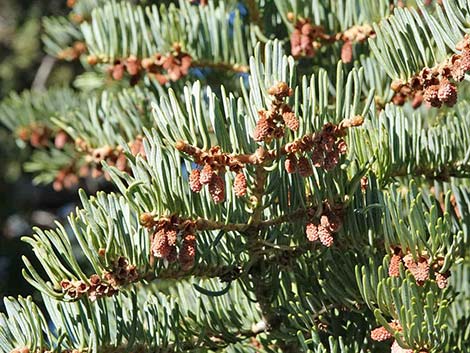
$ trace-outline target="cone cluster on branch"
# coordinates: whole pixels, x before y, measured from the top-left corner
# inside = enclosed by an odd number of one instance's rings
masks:
[[[462,52],[459,54],[454,54],[446,61],[432,68],[425,68],[418,74],[414,76],[406,83],[399,81],[392,82],[392,88],[395,92],[394,96],[392,100],[394,104],[403,105],[409,97],[412,99],[412,107],[417,108],[421,105],[423,101],[432,107],[439,108],[444,105],[451,107],[456,104],[458,95],[456,83],[463,81],[466,73],[470,70],[470,36],[466,35],[462,41],[455,47]]]
[[[53,147],[60,150],[64,149],[65,145],[71,142],[70,136],[65,131],[61,130],[55,132],[48,127],[40,124],[34,123],[28,126],[23,126],[18,129],[16,133],[17,137],[23,141],[29,143],[33,148],[42,149]],[[77,185],[79,181],[79,177],[84,175],[77,175],[77,167],[74,160],[70,165],[65,166],[60,169],[55,176],[52,186],[55,191],[60,191],[64,189],[69,189]]]
[[[337,125],[330,123],[325,124],[321,131],[306,135],[297,140],[287,144],[283,147],[283,151],[287,156],[285,162],[285,170],[289,173],[294,173],[298,172],[302,177],[308,177],[313,174],[313,170],[312,166],[330,171],[336,167],[340,160],[341,156],[347,152],[347,146],[345,140],[341,137],[345,136],[347,128],[362,125],[363,121],[363,117],[358,116],[345,120]]]
[[[191,171],[189,175],[189,185],[192,192],[199,193],[206,184],[210,194],[215,203],[219,203],[225,200],[225,188],[224,177],[226,170],[236,173],[233,186],[236,196],[241,197],[247,194],[247,179],[243,170],[247,164],[261,164],[267,161],[277,159],[286,154],[285,168],[288,173],[298,172],[302,177],[310,177],[313,173],[313,166],[322,168],[328,171],[332,170],[340,161],[340,157],[346,153],[347,147],[344,137],[348,128],[362,125],[364,119],[361,115],[352,118],[345,119],[338,125],[327,123],[320,132],[306,135],[301,138],[281,147],[280,154],[277,150],[267,151],[261,146],[253,155],[239,155],[222,152],[219,146],[215,146],[206,151],[202,150],[183,141],[178,141],[174,147],[180,151],[190,156],[199,167]],[[293,94],[291,90],[285,82],[279,82],[267,90],[273,98],[270,110],[263,110],[259,112],[260,117],[253,133],[254,140],[258,142],[269,142],[273,139],[284,136],[286,128],[295,131],[299,128],[299,121],[288,105],[283,100]]]
[[[310,211],[308,215],[308,219],[306,227],[306,233],[307,239],[311,242],[320,241],[325,247],[331,247],[334,242],[334,233],[336,233],[342,228],[342,208],[337,205],[333,208],[326,200],[323,204],[323,211],[320,217],[315,216],[314,211]]]
[[[138,280],[139,274],[135,265],[130,265],[128,259],[122,256],[114,261],[112,269],[101,276],[95,274],[91,275],[87,281],[81,280],[62,280],[60,284],[63,292],[71,299],[78,299],[84,296],[86,296],[93,301],[106,296],[111,296],[118,292],[120,287]]]
[[[72,44],[72,46],[66,48],[57,53],[57,57],[58,59],[70,61],[78,59],[79,57],[87,51],[87,48],[85,43],[81,41],[77,41]]]
[[[190,270],[194,265],[196,253],[196,222],[186,219],[181,218],[175,215],[157,218],[152,213],[143,213],[140,217],[140,221],[143,226],[151,230],[151,258],[152,256],[172,262],[179,261],[181,268],[185,271]]]
[[[352,27],[348,29],[342,33],[339,33],[336,37],[343,41],[343,44],[341,50],[341,58],[343,62],[348,63],[352,62],[353,58],[353,43],[361,43],[365,42],[368,38],[372,38],[375,36],[375,32],[372,27],[372,26],[368,24],[358,25]]]
[[[412,353],[415,351],[412,349],[404,348],[399,345],[396,339],[394,339],[394,335],[403,331],[401,324],[396,320],[392,320],[394,321],[388,323],[388,325],[394,332],[390,332],[383,326],[379,327],[371,331],[371,339],[375,341],[381,342],[386,341],[393,339],[393,342],[391,348],[391,353]],[[429,353],[425,350],[420,350],[419,353]]]
[[[326,34],[323,27],[311,24],[310,19],[298,18],[294,25],[294,30],[291,34],[290,38],[291,50],[291,54],[295,57],[314,57],[319,49],[326,43],[333,43],[339,41],[343,42],[341,52],[341,58],[343,62],[348,63],[352,61],[353,57],[353,43],[364,43],[368,38],[376,36],[373,28],[368,24],[354,26],[342,32],[335,34]],[[295,20],[294,15],[289,12],[288,17],[291,21]]]
[[[221,203],[225,198],[225,183],[223,178],[224,174],[224,170],[219,169],[216,173],[210,164],[206,163],[201,170],[197,169],[193,169],[190,174],[189,179],[189,183],[190,187],[193,192],[198,193],[202,191],[204,185],[207,185],[210,194],[212,198],[215,203]]]
[[[443,258],[438,258],[433,262],[431,263],[428,254],[421,254],[416,260],[410,252],[404,254],[401,248],[398,246],[393,249],[393,254],[391,257],[389,267],[389,276],[394,277],[398,277],[400,274],[400,264],[403,264],[407,270],[409,270],[416,280],[416,283],[420,286],[422,286],[433,276],[439,288],[444,289],[448,283],[449,272],[441,273],[438,271],[442,268],[443,262]]]
[[[102,161],[106,161],[109,166],[113,166],[122,171],[130,173],[131,171],[128,165],[127,158],[124,153],[124,149],[120,146],[113,148],[109,146],[105,146],[97,148],[90,148],[82,139],[76,139],[75,144],[78,152],[85,152],[85,162],[77,160],[72,160],[71,164],[62,168],[57,172],[52,185],[55,191],[60,191],[64,189],[70,189],[76,186],[79,182],[79,178],[85,178],[91,175],[94,179],[103,176],[109,180],[110,177],[107,172],[103,171]],[[142,137],[138,136],[136,139],[128,144],[132,154],[135,156],[139,154],[145,158],[145,151],[143,145]],[[63,132],[59,131],[55,139],[55,144],[57,148],[63,145],[69,141],[69,137]]]
[[[379,327],[371,331],[371,338],[376,341],[380,342],[388,340],[393,338],[395,332],[400,332],[402,331],[402,327],[398,321],[394,320],[391,322],[387,324],[392,328],[394,332],[392,333],[387,330],[384,326]]]
[[[215,146],[206,151],[200,149],[180,140],[175,147],[180,151],[192,157],[194,161],[199,167],[191,171],[189,175],[189,185],[191,190],[196,193],[201,192],[204,186],[207,186],[210,194],[215,203],[220,203],[225,200],[225,186],[224,177],[226,170],[235,173],[233,188],[237,197],[245,196],[247,192],[247,180],[244,171],[246,164],[254,164],[258,162],[260,157],[255,153],[254,155],[239,155],[226,153],[221,151],[220,146]]]
[[[37,123],[33,123],[28,126],[21,126],[16,132],[16,136],[21,140],[28,143],[33,147],[39,149],[49,147],[50,143],[53,142],[54,147],[58,149],[63,149],[67,143],[71,142],[70,136],[64,131],[60,130],[56,132],[52,130],[48,127],[44,125]]]
[[[320,40],[330,41],[331,37],[324,32],[324,28],[321,26],[316,26],[311,24],[310,19],[306,19],[300,18],[295,23],[295,28],[291,35],[290,39],[291,49],[291,54],[295,57],[311,57],[315,56],[316,52],[321,46]]]
[[[270,142],[274,139],[278,139],[284,137],[286,127],[287,128],[293,131],[297,131],[299,127],[299,121],[289,105],[284,102],[284,99],[292,95],[293,91],[285,82],[280,82],[268,89],[268,94],[274,97],[269,110],[260,110],[258,113],[259,117],[253,135],[253,139],[257,142]]]
[[[71,189],[79,183],[79,177],[82,175],[77,174],[76,166],[73,164],[63,168],[58,171],[53,181],[52,186],[55,191],[60,191],[64,189]]]
[[[101,162],[105,161],[108,165],[113,166],[122,171],[130,173],[130,169],[128,165],[127,158],[125,155],[124,150],[121,146],[114,147],[108,146],[104,146],[96,148],[90,148],[82,139],[76,139],[75,144],[78,151],[85,152],[86,154],[87,169],[91,169],[91,174],[94,179],[103,175],[109,180],[109,175],[103,172],[103,167]],[[142,136],[138,136],[135,140],[128,143],[131,153],[135,156],[139,154],[145,158],[145,153]]]
[[[34,123],[28,126],[23,126],[19,128],[16,132],[17,137],[21,140],[29,143],[32,147],[37,148],[43,148],[48,146],[51,140],[53,133],[51,129],[46,126],[36,123]]]
[[[174,44],[173,49],[170,53],[164,54],[158,53],[153,56],[141,59],[132,55],[127,58],[116,59],[108,69],[111,77],[115,80],[122,80],[126,72],[130,77],[130,81],[131,85],[136,84],[144,73],[149,76],[155,78],[159,83],[163,85],[170,81],[176,81],[187,75],[192,63],[192,58],[189,54],[184,52],[179,44]],[[95,65],[101,62],[97,56],[91,55],[88,58],[88,64]]]

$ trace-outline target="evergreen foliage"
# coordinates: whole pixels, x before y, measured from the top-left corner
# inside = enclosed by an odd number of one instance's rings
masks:
[[[24,278],[42,294],[44,309],[30,298],[4,298],[6,313],[0,314],[0,351],[12,353],[41,352],[312,352],[316,353],[399,352],[413,353],[470,352],[470,114],[466,72],[470,71],[470,0],[415,1],[357,0],[131,1],[69,0],[70,16],[43,19],[45,51],[66,61],[80,60],[85,70],[72,87],[53,87],[44,92],[29,91],[9,96],[0,105],[0,121],[15,137],[20,147],[34,150],[25,168],[35,174],[37,183],[52,183],[56,190],[75,187],[80,178],[106,178],[114,187],[114,192],[91,195],[80,189],[81,207],[68,217],[68,223],[49,230],[37,229],[25,239],[40,262],[40,268],[24,257]]]

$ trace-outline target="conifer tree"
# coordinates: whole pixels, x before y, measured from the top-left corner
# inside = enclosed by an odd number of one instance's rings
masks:
[[[44,92],[29,91],[9,96],[0,106],[0,119],[24,148],[31,148],[31,157],[25,166],[38,183],[52,183],[56,190],[75,187],[81,178],[106,178],[116,191],[91,195],[80,189],[81,206],[53,230],[34,229],[34,235],[23,238],[32,248],[41,266],[24,257],[24,278],[42,294],[44,309],[31,298],[4,298],[6,312],[0,315],[0,351],[10,353],[45,352],[218,352],[411,353],[470,352],[470,92],[467,81],[470,70],[470,0],[210,0],[140,1],[69,0],[70,16],[43,18],[45,51],[63,60],[79,60],[85,69],[71,87],[52,87]]]

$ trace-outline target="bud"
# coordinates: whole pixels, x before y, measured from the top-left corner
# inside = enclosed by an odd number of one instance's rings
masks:
[[[141,62],[141,64],[142,68],[146,70],[150,70],[152,66],[153,66],[155,62],[153,58],[143,58]]]
[[[308,223],[306,227],[306,235],[309,241],[313,242],[318,240],[319,239],[318,228],[315,224],[311,223]]]
[[[344,63],[348,63],[352,62],[353,58],[353,46],[351,41],[350,40],[346,40],[348,41],[345,41],[341,49],[341,59]]]
[[[330,230],[326,228],[321,225],[319,225],[318,228],[318,233],[319,239],[322,244],[327,247],[331,247],[333,245],[334,239]]]
[[[438,92],[438,99],[443,103],[450,107],[454,106],[456,104],[457,100],[457,89],[455,85],[446,80],[440,84]]]
[[[290,174],[292,174],[296,172],[297,170],[297,160],[295,156],[296,155],[290,154],[285,161],[285,164],[284,164],[286,172]]]
[[[448,283],[448,277],[446,274],[442,274],[438,272],[435,275],[435,279],[437,284],[440,289],[443,289],[447,287]]]
[[[146,213],[142,213],[139,218],[141,225],[148,228],[153,226],[155,225],[154,216],[149,212],[144,212]]]
[[[277,98],[284,98],[293,94],[292,89],[288,86],[286,82],[278,82],[278,83],[267,89],[268,94],[275,96]]]
[[[289,129],[293,131],[297,131],[299,127],[299,121],[293,112],[286,112],[282,114],[282,117],[285,124]]]
[[[417,91],[414,96],[411,104],[413,108],[414,109],[415,109],[419,108],[422,104],[424,97],[423,99],[423,95],[422,91]]]
[[[236,176],[234,180],[234,185],[233,185],[236,196],[239,197],[245,196],[247,192],[247,183],[246,178],[243,172],[239,172]]]
[[[140,63],[138,59],[134,56],[130,56],[125,62],[125,66],[128,73],[132,76],[134,76],[138,74],[140,70]]]
[[[253,138],[256,142],[260,142],[265,140],[270,134],[271,129],[272,130],[269,122],[264,115],[261,115],[260,118],[257,123],[255,129],[253,133]]]
[[[368,187],[368,178],[365,176],[364,175],[361,179],[360,185],[361,189],[362,192],[366,192]]]
[[[203,184],[209,184],[215,175],[215,174],[210,164],[205,164],[201,172],[200,173],[200,183]]]
[[[159,231],[155,233],[153,240],[152,249],[153,255],[159,258],[166,258],[170,255],[172,246],[169,245],[167,236],[166,235],[163,230],[159,230]]]
[[[298,159],[298,161],[297,166],[299,174],[303,177],[308,177],[312,175],[313,174],[313,170],[311,165],[309,161],[306,157],[302,156]]]
[[[404,261],[405,265],[415,278],[418,284],[420,285],[429,278],[429,265],[427,259],[423,257],[420,258],[417,262],[413,259],[411,254],[409,254],[404,257]]]
[[[340,139],[337,143],[337,149],[339,153],[343,155],[346,154],[347,150],[347,145],[345,141],[346,140]]]
[[[57,149],[63,149],[63,148],[69,139],[68,135],[65,131],[61,130],[56,135],[54,140],[54,144]]]
[[[124,72],[124,66],[122,63],[118,62],[112,68],[111,75],[114,80],[120,80],[123,78]]]
[[[399,275],[400,264],[402,260],[400,255],[394,254],[391,258],[389,266],[389,270],[388,272],[389,276],[394,277],[398,277]]]
[[[425,89],[423,97],[425,102],[426,102],[433,107],[439,108],[442,104],[439,98],[439,94],[438,94],[440,86],[436,85],[431,85],[433,86],[430,86]]]
[[[385,327],[382,326],[371,331],[371,338],[372,340],[380,342],[388,340],[394,337],[393,336],[393,335],[386,330]]]
[[[413,353],[413,350],[411,349],[405,349],[400,346],[396,340],[395,340],[392,345],[391,349],[391,353]]]
[[[182,269],[186,271],[193,267],[195,261],[196,249],[196,239],[193,234],[189,234],[185,236],[182,244],[179,255],[179,259]]]
[[[200,180],[200,170],[196,169],[193,169],[190,174],[189,177],[189,181],[190,189],[194,192],[199,193],[202,189],[203,186]]]
[[[216,204],[223,202],[225,198],[225,187],[224,180],[219,176],[214,174],[209,184],[209,192],[213,200]]]
[[[171,229],[166,232],[167,241],[170,246],[174,246],[176,245],[177,237],[178,234],[176,230],[175,229]]]
[[[98,62],[98,57],[95,55],[90,55],[87,57],[87,61],[89,65],[93,66],[97,64]]]

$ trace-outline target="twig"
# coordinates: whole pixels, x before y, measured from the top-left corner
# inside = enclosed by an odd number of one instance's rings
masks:
[[[201,61],[193,61],[191,65],[193,67],[200,67],[216,69],[236,72],[237,73],[248,73],[249,71],[249,66],[244,65],[240,64],[234,64],[222,62],[214,62],[199,60]]]
[[[34,90],[38,90],[42,91],[45,90],[45,86],[48,78],[55,64],[56,60],[57,59],[51,56],[47,55],[43,57],[43,58],[33,81],[31,88]]]

